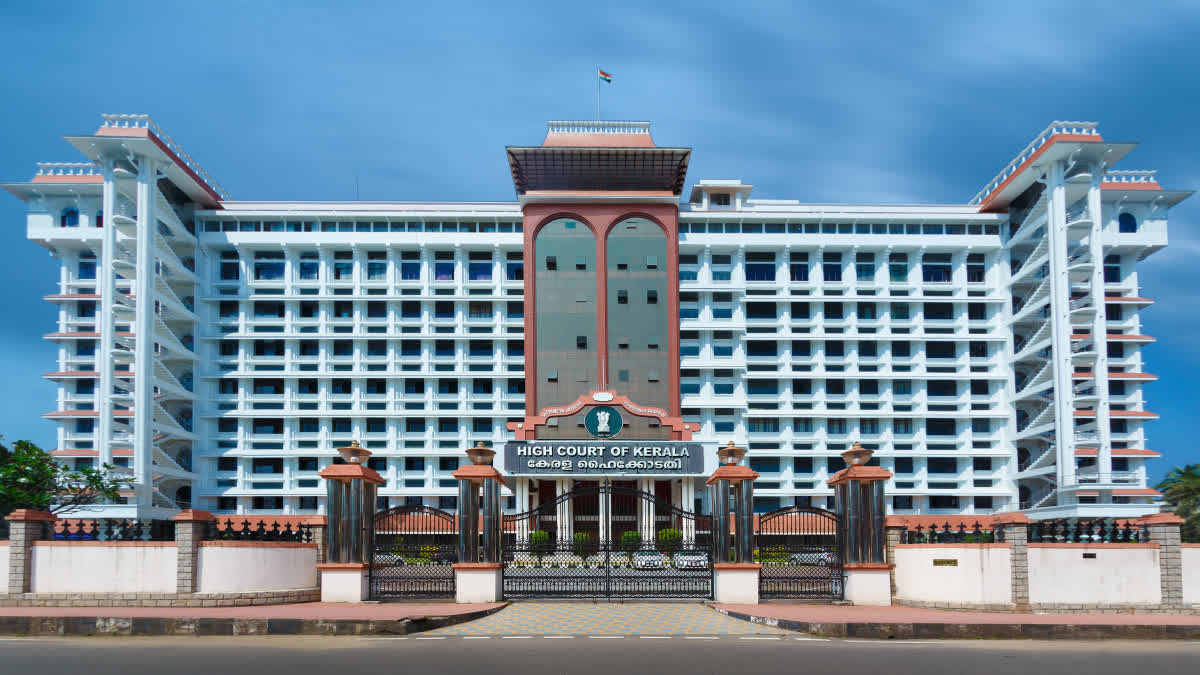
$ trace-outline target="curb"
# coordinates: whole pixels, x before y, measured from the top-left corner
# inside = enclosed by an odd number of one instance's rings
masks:
[[[878,639],[1065,639],[1088,640],[1127,639],[1175,639],[1200,640],[1200,625],[1054,624],[1013,623],[997,624],[857,622],[811,622],[756,616],[712,607],[715,611],[740,620],[822,637]]]
[[[484,617],[503,609],[505,604],[495,608],[447,616],[431,616],[393,620],[364,620],[200,618],[114,617],[0,617],[0,635],[42,636],[222,636],[307,635],[406,635],[455,625]]]

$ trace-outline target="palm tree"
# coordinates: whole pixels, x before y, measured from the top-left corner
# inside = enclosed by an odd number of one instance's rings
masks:
[[[1155,487],[1163,493],[1166,500],[1175,507],[1175,514],[1185,519],[1186,523],[1181,528],[1182,539],[1186,542],[1200,542],[1200,464],[1190,464],[1182,467],[1175,467],[1169,471],[1163,481]]]

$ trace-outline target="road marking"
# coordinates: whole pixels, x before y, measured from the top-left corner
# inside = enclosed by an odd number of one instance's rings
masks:
[[[829,641],[829,638],[807,637],[794,637],[791,639],[798,641]]]
[[[779,640],[783,638],[777,637],[758,637],[744,636],[739,638],[743,640]]]
[[[463,639],[491,639],[491,636],[463,636]]]
[[[542,636],[544,640],[545,639],[574,639],[575,636],[571,635],[548,635]]]
[[[714,636],[684,636],[684,639],[697,640],[716,640],[720,638]]]
[[[400,640],[406,640],[410,638],[406,637],[362,637],[358,639],[372,641]]]
[[[417,637],[416,640],[441,640],[446,639],[445,637]]]
[[[587,636],[591,639],[623,639],[625,636],[596,636]]]
[[[639,636],[639,639],[671,639],[671,636]]]
[[[521,636],[501,636],[500,640],[501,639],[531,639],[533,636],[523,635]]]

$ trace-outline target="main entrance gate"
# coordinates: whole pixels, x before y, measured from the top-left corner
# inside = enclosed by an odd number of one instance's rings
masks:
[[[795,598],[839,600],[843,598],[844,586],[842,563],[842,549],[838,537],[838,515],[822,509],[792,506],[761,514],[756,535],[757,560],[762,566],[760,574],[760,598]]]
[[[402,506],[376,513],[372,522],[374,531],[372,553],[369,570],[370,599],[455,597],[455,577],[452,565],[457,559],[456,550],[457,529],[455,515],[428,506]]]
[[[696,515],[650,493],[606,481],[590,486],[581,486],[527,512],[504,516],[502,543],[504,597],[509,598],[550,597],[596,597],[613,598],[686,597],[706,598],[712,596],[712,517]]]

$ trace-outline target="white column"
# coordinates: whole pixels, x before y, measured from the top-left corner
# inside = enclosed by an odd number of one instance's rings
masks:
[[[98,290],[101,296],[100,313],[96,318],[97,329],[100,334],[99,349],[95,358],[99,375],[94,397],[98,413],[98,422],[94,437],[100,465],[112,464],[112,433],[114,370],[113,353],[115,345],[115,332],[114,307],[116,291],[114,265],[116,238],[116,227],[114,220],[116,209],[116,192],[111,161],[105,161],[103,168],[104,180],[102,202],[102,211],[107,222],[102,232],[103,241],[98,272],[99,285]]]
[[[602,490],[599,496],[599,529],[598,534],[600,542],[611,542],[612,535],[611,530],[611,494]],[[603,480],[600,485],[604,485]]]
[[[1090,292],[1095,308],[1092,327],[1093,338],[1096,342],[1097,357],[1093,369],[1093,380],[1097,397],[1095,424],[1097,429],[1098,448],[1097,469],[1101,483],[1112,481],[1112,449],[1110,419],[1110,402],[1108,387],[1107,325],[1103,270],[1104,250],[1102,239],[1102,200],[1101,183],[1104,170],[1102,164],[1091,167],[1092,179],[1087,198],[1088,210],[1092,223],[1088,241],[1089,252],[1092,259],[1092,273],[1089,282]],[[1106,501],[1111,501],[1111,493],[1105,491]]]
[[[680,487],[681,489],[681,508],[686,512],[694,514],[695,486],[695,479],[689,476],[681,479]],[[694,542],[696,537],[695,522],[692,518],[684,518],[682,521],[683,526],[682,535],[685,542]]]
[[[153,420],[154,345],[155,319],[154,308],[155,294],[155,241],[157,233],[157,221],[155,211],[155,184],[157,168],[151,160],[143,158],[139,161],[139,171],[137,181],[137,259],[135,335],[134,400],[134,471],[137,482],[135,489],[137,508],[142,509],[152,506]]]
[[[1053,373],[1055,384],[1055,419],[1056,453],[1059,486],[1075,484],[1074,426],[1072,392],[1073,380],[1072,346],[1070,338],[1071,331],[1069,309],[1069,273],[1067,269],[1066,216],[1066,189],[1064,179],[1064,168],[1062,162],[1054,162],[1047,171],[1047,188],[1050,192],[1047,229],[1050,272],[1050,296]]]
[[[655,525],[654,520],[655,514],[650,502],[646,499],[639,499],[640,513],[640,518],[639,522],[643,543],[650,544],[654,543]],[[640,479],[641,489],[650,494],[654,494],[654,479]]]

